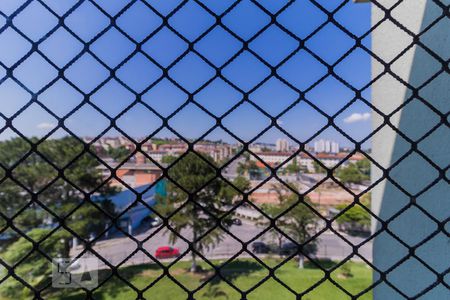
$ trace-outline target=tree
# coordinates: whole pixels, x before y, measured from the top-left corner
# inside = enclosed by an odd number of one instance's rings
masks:
[[[239,175],[244,176],[249,176],[251,179],[259,174],[259,168],[254,160],[246,160],[246,161],[238,163],[237,172]]]
[[[116,161],[122,162],[130,153],[130,152],[125,146],[121,146],[117,147],[108,146],[107,153],[107,155]]]
[[[342,183],[347,184],[359,184],[366,180],[370,180],[370,163],[368,159],[363,159],[355,163],[351,163],[346,166],[340,168],[337,174]]]
[[[250,153],[246,152],[245,152],[243,154],[242,152],[242,157],[244,157],[245,162],[248,162],[250,159]]]
[[[348,210],[342,215],[337,219],[338,224],[349,224],[352,228],[356,229],[357,228],[363,229],[371,224],[371,217],[369,213],[363,208],[359,205],[355,205]],[[344,209],[346,205],[340,205],[339,204],[338,209]]]
[[[241,192],[245,192],[249,190],[251,186],[250,181],[246,178],[242,176],[237,176],[232,182],[234,185],[238,190],[237,190],[233,187],[230,185],[225,185],[223,189],[220,190],[220,194],[218,196],[223,199],[232,199],[233,201],[237,199],[240,194],[241,196]]]
[[[366,158],[363,159],[356,162],[356,166],[362,175],[364,180],[368,180],[370,177],[370,173],[371,165],[370,161]]]
[[[342,183],[347,184],[359,184],[366,180],[370,178],[369,172],[370,172],[368,168],[362,163],[358,164],[350,163],[349,165],[344,167],[340,168],[337,174],[338,177]]]
[[[313,161],[313,166],[315,174],[316,173],[321,173],[325,172],[325,170],[317,161]]]
[[[266,213],[273,218],[285,214],[277,219],[276,226],[285,232],[299,244],[302,244],[309,240],[316,231],[318,217],[313,211],[304,204],[298,202],[299,196],[281,185],[273,185],[273,189],[277,194],[278,204],[266,205],[263,208]],[[311,255],[317,251],[317,241],[310,241],[309,243],[300,247],[298,255],[299,257],[299,268],[303,268],[304,262],[304,255]],[[281,248],[284,235],[276,230],[272,232],[278,241],[278,247]],[[267,220],[261,219],[257,223],[265,226],[269,225]],[[307,197],[304,201],[313,206]],[[291,188],[297,190],[297,186],[290,184]]]
[[[286,167],[286,171],[290,174],[297,174],[299,173],[301,169],[299,165],[298,164],[296,159],[294,159],[293,162]]]
[[[205,236],[201,237],[206,231],[219,225],[216,219],[222,216],[227,212],[226,207],[232,204],[233,197],[233,193],[230,193],[230,188],[222,181],[218,179],[214,179],[216,175],[215,169],[195,154],[193,153],[188,153],[169,170],[169,176],[189,193],[190,197],[190,201],[188,201],[189,196],[179,188],[172,182],[167,182],[167,193],[166,197],[157,196],[158,205],[154,209],[163,214],[166,214],[182,206],[181,210],[170,218],[170,223],[176,232],[180,232],[183,230],[189,230],[192,234],[191,271],[195,273],[198,269],[197,264],[197,252],[201,253],[213,247],[223,239],[224,231],[213,230]],[[179,237],[171,231],[168,231],[171,243],[175,243]],[[225,219],[221,225],[227,229],[231,225],[232,219]],[[213,180],[203,188],[202,188],[209,180]],[[212,158],[207,158],[212,164]]]
[[[287,209],[287,204],[289,196],[286,189],[279,184],[272,184],[271,190],[277,194],[277,203],[273,204],[263,204],[262,209],[266,214],[272,218],[276,218],[281,214]],[[273,238],[277,240],[277,245],[279,250],[281,250],[282,245],[284,237],[283,233],[275,229],[270,232]],[[257,226],[265,227],[270,226],[270,220],[268,220],[262,215],[256,222]],[[281,218],[277,220],[276,226],[280,228],[286,227],[285,218]]]
[[[115,207],[108,197],[118,191],[107,184],[103,184],[103,178],[98,168],[99,162],[92,156],[85,153],[73,161],[78,155],[84,152],[84,145],[71,136],[59,139],[47,140],[39,144],[38,150],[42,155],[32,152],[29,143],[20,138],[16,138],[0,142],[0,163],[8,168],[12,168],[12,176],[19,184],[9,178],[0,184],[0,210],[10,217],[15,216],[13,224],[35,241],[39,241],[50,233],[51,229],[41,227],[50,227],[57,226],[53,216],[46,211],[39,203],[33,202],[27,189],[38,194],[37,199],[55,214],[60,217],[65,219],[65,225],[72,229],[82,241],[88,242],[92,236],[99,235],[110,221],[110,217],[86,200],[85,193],[89,193],[96,198],[96,205],[101,209],[110,214],[114,213]],[[30,252],[30,256],[15,269],[15,273],[37,288],[45,285],[50,277],[51,265],[46,258],[36,251],[32,251],[32,244],[15,232],[10,245],[6,248],[4,257],[11,262],[17,261]],[[67,231],[59,229],[46,238],[40,245],[42,252],[52,257],[68,257],[72,235]],[[17,281],[10,280],[0,286],[0,292],[12,298],[25,298],[27,291]],[[42,156],[46,158],[63,171],[64,176],[68,179],[59,178],[58,172]],[[37,139],[32,137],[31,142],[36,143]],[[26,210],[20,210],[27,205]],[[75,212],[69,215],[77,206]]]
[[[250,160],[247,165],[247,168],[250,178],[257,176],[259,174],[259,170],[260,170],[258,166],[257,165],[256,161],[252,160]]]
[[[4,165],[9,167],[13,166],[12,177],[33,192],[39,192],[39,201],[60,217],[64,217],[76,207],[85,200],[84,192],[91,193],[96,190],[95,194],[99,195],[103,201],[98,201],[98,206],[111,213],[115,210],[113,205],[107,198],[118,191],[107,184],[102,185],[103,181],[101,173],[97,168],[99,162],[92,156],[85,154],[79,157],[74,162],[70,161],[84,151],[84,145],[71,136],[60,139],[47,140],[39,144],[38,150],[43,156],[30,152],[30,146],[25,140],[18,138],[0,142],[0,162]],[[20,214],[14,219],[14,224],[23,231],[33,230],[44,223],[51,225],[53,217],[37,203],[31,201],[30,193],[11,179],[7,179],[0,186],[0,210],[8,212],[9,218],[17,213],[26,205],[30,206]],[[93,234],[97,234],[105,227],[105,223],[109,222],[108,216],[101,212],[89,202],[85,202],[72,216],[65,221],[67,225],[75,229],[82,239],[86,240]],[[64,175],[67,179],[60,178],[53,180],[59,176],[57,172],[42,156],[46,158],[58,167],[64,171]],[[25,155],[29,155],[22,161],[15,165],[18,160]],[[88,220],[89,225],[80,225]],[[36,138],[32,138],[31,142],[37,142]],[[69,238],[64,242],[69,243]]]
[[[165,155],[164,157],[163,155],[161,162],[165,164],[169,164],[173,163],[176,159],[176,157],[171,155]]]
[[[246,164],[241,162],[239,162],[237,168],[237,170],[236,170],[239,175],[239,176],[243,176],[245,175],[247,171],[246,168]]]
[[[355,184],[360,183],[363,179],[361,174],[357,168],[354,164],[349,164],[348,166],[344,167],[339,170],[337,175],[341,182],[345,184]]]
[[[286,217],[288,220],[285,226],[287,233],[299,244],[303,244],[311,238],[315,233],[317,229],[317,223],[318,217],[309,207],[302,203],[298,203],[287,213]],[[298,254],[299,260],[299,268],[304,268],[304,255],[314,255],[317,251],[317,240],[308,242],[307,244],[301,246]],[[288,202],[289,206],[296,203],[297,201],[296,197],[291,197]],[[307,197],[305,200],[309,205],[313,205]]]
[[[364,231],[368,230],[371,223],[371,216],[369,212],[360,205],[357,204],[349,209],[336,220],[339,225],[347,225],[351,231]],[[361,204],[366,207],[370,207],[370,194],[365,194],[361,200]],[[335,207],[341,211],[348,206],[345,204],[341,204]]]
[[[233,180],[233,184],[242,192],[246,192],[251,188],[251,184],[249,180],[246,178],[242,176],[238,176]]]

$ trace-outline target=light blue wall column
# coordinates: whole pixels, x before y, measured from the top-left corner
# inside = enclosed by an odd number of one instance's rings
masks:
[[[414,46],[391,65],[391,70],[412,87],[420,88],[418,96],[425,99],[426,103],[415,99],[391,117],[390,122],[411,140],[418,141],[417,150],[411,148],[411,144],[386,125],[373,138],[373,158],[386,168],[394,165],[405,153],[409,155],[389,172],[390,178],[404,188],[404,192],[389,180],[385,180],[374,189],[372,195],[372,210],[384,220],[388,220],[406,205],[406,210],[392,221],[386,228],[410,247],[417,247],[411,252],[386,231],[376,237],[374,243],[374,265],[382,271],[388,270],[397,262],[405,258],[404,262],[387,275],[386,280],[399,289],[400,293],[386,283],[378,285],[374,290],[374,300],[406,299],[401,293],[413,297],[437,281],[438,277],[419,260],[422,260],[438,273],[444,273],[450,266],[450,240],[448,236],[450,229],[449,223],[445,223],[450,214],[450,170],[430,188],[422,192],[429,185],[446,172],[439,171],[446,168],[450,163],[450,137],[449,118],[444,118],[450,109],[450,76],[448,69],[424,86],[426,81],[442,69],[442,64],[419,46]],[[421,32],[442,14],[442,10],[431,0],[405,0],[392,11],[392,16],[415,34]],[[413,42],[413,38],[390,21],[386,21],[373,32],[372,46],[374,53],[387,62],[391,61]],[[414,95],[413,91],[387,73],[374,83],[372,93],[373,104],[385,114],[389,114]],[[444,60],[448,61],[450,57],[450,19],[445,17],[425,33],[420,40]],[[437,284],[434,288],[422,295],[419,299],[450,299],[450,292],[443,284]],[[375,24],[385,16],[382,10],[372,4],[372,23]],[[384,71],[384,66],[373,58],[372,69],[374,78]],[[383,176],[381,169],[372,167],[372,176],[374,181]],[[374,112],[373,123],[375,129],[385,120]],[[388,9],[398,0],[377,0]],[[380,222],[373,222],[372,231],[376,232],[382,229]],[[420,151],[438,166],[432,165],[417,152]],[[414,202],[425,210],[432,218],[415,206]],[[450,284],[450,275],[444,277],[445,283]],[[449,6],[450,0],[439,0],[445,5]],[[426,138],[422,137],[433,128],[432,134]],[[374,273],[374,282],[379,278],[379,274]],[[436,230],[440,233],[431,236]]]

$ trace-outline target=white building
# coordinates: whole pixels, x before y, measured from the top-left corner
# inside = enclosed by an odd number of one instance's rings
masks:
[[[338,143],[336,142],[332,142],[331,145],[331,153],[339,153],[340,151],[340,147]]]
[[[328,168],[332,168],[345,159],[345,162],[341,165],[345,166],[350,163],[354,163],[365,158],[360,154],[355,154],[347,158],[348,154],[345,153],[333,154],[320,153],[314,156],[324,165]],[[275,166],[282,164],[289,160],[293,153],[291,152],[259,152],[261,153],[256,153],[258,157],[270,165]],[[295,157],[298,164],[306,168],[311,173],[315,172],[315,161],[311,157],[306,154],[302,152]],[[284,165],[286,166],[289,165],[292,161],[292,159]],[[252,161],[257,159],[255,157],[251,156]]]
[[[281,152],[285,152],[289,150],[289,142],[285,139],[277,139],[276,144],[276,151]]]
[[[334,141],[326,140],[321,139],[321,140],[316,141],[314,144],[314,152],[319,153],[339,153],[340,147],[338,143]]]

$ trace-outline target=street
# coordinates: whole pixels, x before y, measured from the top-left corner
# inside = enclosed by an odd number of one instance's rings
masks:
[[[114,238],[114,239],[99,241],[93,247],[97,252],[111,264],[115,266],[121,264],[131,253],[137,249],[137,244],[132,240],[127,237]],[[315,257],[322,258],[326,258],[337,261],[342,260],[352,253],[352,247],[339,237],[328,230],[319,236],[318,241],[318,251]],[[179,248],[182,255],[188,248],[188,244],[180,238],[172,246],[169,242],[169,234],[165,228],[156,232],[158,228],[152,228],[145,232],[135,236],[136,240],[143,241],[152,234],[155,235],[143,243],[143,248],[153,255],[158,247],[168,245]],[[209,259],[226,259],[238,253],[242,248],[242,244],[230,235],[225,235],[222,241],[215,246],[214,248],[204,252],[204,256]],[[234,225],[230,228],[230,232],[235,235],[237,239],[247,242],[260,233],[264,229],[254,225],[253,222],[245,220],[241,226]],[[143,252],[139,251],[122,265],[136,265],[155,262]],[[372,261],[372,243],[368,242],[359,249],[359,253],[367,260]],[[268,231],[256,240],[268,243],[273,243],[275,240]],[[360,243],[365,239],[357,237],[353,237],[340,233],[355,246]],[[193,236],[189,230],[184,230],[180,234],[188,240]],[[72,257],[78,254],[83,248],[77,247],[70,252]],[[239,255],[240,258],[247,258],[251,256],[248,253],[244,252]],[[109,267],[101,261],[98,269],[104,269]],[[190,252],[181,259],[184,260],[190,259]],[[360,261],[360,257],[354,255],[353,260]],[[83,267],[84,272],[90,269],[88,267]],[[261,253],[256,256],[265,257]],[[248,246],[249,252],[253,249]]]

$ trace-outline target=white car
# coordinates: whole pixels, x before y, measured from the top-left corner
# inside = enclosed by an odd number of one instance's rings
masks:
[[[162,220],[158,217],[156,217],[152,219],[150,223],[151,227],[155,227],[159,226],[163,223]]]

